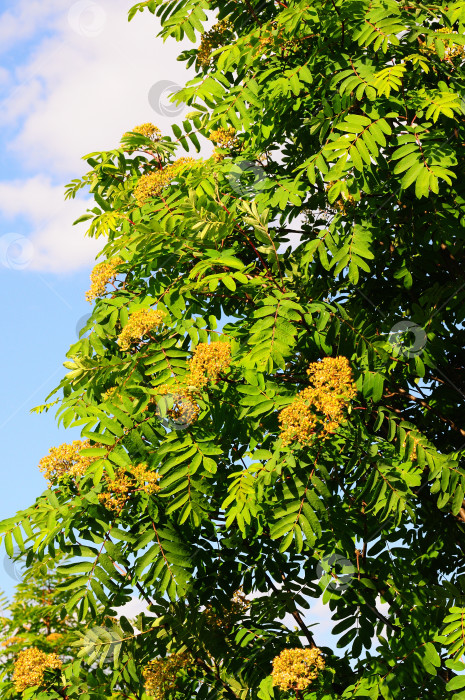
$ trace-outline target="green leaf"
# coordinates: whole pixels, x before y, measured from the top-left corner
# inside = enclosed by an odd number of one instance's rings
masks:
[[[64,564],[57,567],[57,572],[67,575],[71,574],[80,573],[87,573],[93,570],[94,566],[94,562],[81,562],[79,563]]]
[[[446,686],[446,690],[448,691],[457,690],[465,687],[465,676],[463,675],[461,676],[456,676],[449,681]]]

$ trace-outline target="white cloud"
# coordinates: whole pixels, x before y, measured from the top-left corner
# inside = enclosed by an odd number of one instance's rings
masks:
[[[16,241],[9,232],[0,237],[1,256],[3,265],[18,269],[27,268],[31,270],[64,273],[91,263],[102,246],[101,242],[85,237],[85,223],[72,227],[73,222],[86,210],[86,202],[82,200],[72,200],[64,201],[64,192],[61,186],[52,185],[46,176],[37,176],[32,178],[0,184],[0,210],[7,221],[11,232],[15,232],[15,225],[20,224],[21,231],[28,231],[27,240],[21,240],[21,235]]]
[[[3,54],[19,42],[32,37],[41,27],[45,29],[51,13],[56,12],[62,3],[61,0],[28,0],[30,1],[13,3],[11,9],[3,11],[0,15],[0,50]]]
[[[182,47],[173,40],[165,43],[155,37],[159,24],[150,14],[139,15],[128,25],[127,11],[131,4],[124,0],[101,1],[79,0],[71,8],[90,5],[88,21],[79,22],[79,14],[57,12],[54,17],[55,37],[42,41],[28,61],[16,71],[16,83],[4,101],[0,122],[10,124],[15,120],[21,120],[21,128],[9,146],[27,167],[69,176],[81,170],[80,158],[91,151],[109,149],[118,145],[121,135],[135,125],[147,121],[153,121],[169,134],[169,124],[180,114],[171,117],[158,114],[149,103],[148,94],[153,85],[163,80],[183,85],[189,77],[183,66],[175,59]],[[98,12],[94,23],[92,12],[94,6]]]
[[[27,38],[31,53],[24,52],[25,59],[11,71],[0,66],[0,125],[16,132],[3,147],[11,151],[24,174],[24,180],[6,181],[0,182],[0,214],[11,219],[26,220],[35,252],[29,268],[42,271],[65,272],[90,264],[102,243],[82,238],[86,226],[72,227],[71,223],[86,209],[80,201],[63,202],[63,187],[69,179],[81,176],[88,166],[80,160],[88,152],[117,148],[122,134],[137,124],[152,121],[168,134],[172,134],[170,125],[188,111],[170,108],[167,99],[166,83],[182,86],[190,78],[183,65],[175,59],[184,47],[173,40],[166,43],[156,36],[159,29],[158,20],[148,13],[140,13],[128,25],[127,12],[133,0],[79,0],[72,2],[19,0],[12,8],[0,15],[0,41],[6,31],[14,51]]]
[[[136,618],[140,613],[144,612],[148,616],[154,616],[154,613],[148,612],[148,606],[146,602],[133,596],[129,602],[122,606],[116,608],[117,616],[119,617],[123,615],[130,620]]]

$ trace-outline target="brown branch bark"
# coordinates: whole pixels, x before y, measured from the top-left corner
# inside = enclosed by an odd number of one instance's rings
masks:
[[[382,613],[378,611],[376,607],[368,603],[365,603],[370,610],[374,613],[377,618],[381,621],[390,629],[395,632],[401,631],[401,627],[390,622]]]
[[[446,423],[455,430],[459,432],[465,437],[465,430],[461,428],[452,420],[442,415],[425,400],[415,396],[402,387],[397,387],[395,391],[384,394],[388,398],[398,395],[404,396],[410,400],[415,402],[426,408],[434,413],[441,421]]]
[[[299,612],[295,609],[294,611],[290,611],[290,613],[294,618],[307,639],[311,648],[317,647],[312,634],[304,622]],[[279,591],[274,584],[271,579],[268,575],[265,576],[266,580],[272,590],[276,593],[280,592]],[[284,576],[282,581],[285,581]]]
[[[462,522],[465,522],[465,509],[462,505],[457,516]]]

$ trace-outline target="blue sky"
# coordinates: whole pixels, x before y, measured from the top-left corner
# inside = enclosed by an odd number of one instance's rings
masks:
[[[29,506],[47,484],[37,468],[38,460],[47,453],[50,446],[68,441],[72,431],[57,430],[52,411],[39,415],[30,413],[30,408],[42,403],[45,396],[59,382],[63,372],[62,364],[67,348],[75,337],[75,328],[80,317],[89,312],[82,291],[88,283],[88,268],[61,276],[45,273],[2,269],[0,275],[0,292],[3,303],[2,339],[0,345],[0,371],[2,400],[0,406],[0,438],[2,445],[3,469],[3,495],[0,501],[0,518],[10,517],[16,510]],[[6,589],[7,585],[0,579],[0,587]],[[0,578],[4,574],[0,567]]]
[[[84,237],[85,227],[71,224],[86,209],[86,201],[64,201],[64,184],[86,171],[81,157],[87,153],[117,146],[121,134],[137,124],[150,120],[170,134],[169,124],[183,112],[167,115],[168,92],[161,94],[158,104],[149,103],[148,95],[161,80],[181,85],[186,77],[184,69],[176,60],[178,46],[156,39],[157,21],[141,15],[128,25],[127,12],[133,3],[126,0],[27,0],[3,0],[0,9],[0,290],[3,302],[2,329],[0,344],[0,432],[3,486],[0,504],[1,520],[32,504],[47,485],[36,465],[50,447],[79,437],[78,431],[57,429],[53,411],[39,415],[29,413],[60,381],[67,349],[76,339],[76,325],[91,308],[84,296],[100,243]],[[4,564],[4,553],[0,552],[0,589],[11,595],[15,583]],[[125,45],[125,55],[116,48]]]

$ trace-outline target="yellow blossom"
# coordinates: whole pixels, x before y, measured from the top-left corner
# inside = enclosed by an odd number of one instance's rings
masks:
[[[42,458],[39,462],[39,468],[50,483],[59,481],[64,478],[70,477],[74,479],[82,477],[95,458],[82,456],[81,450],[91,447],[89,439],[85,441],[77,440],[70,444],[63,444],[58,447],[51,447],[48,455]]]
[[[132,474],[136,479],[139,485],[138,490],[147,494],[150,495],[159,491],[161,487],[158,483],[160,476],[158,473],[149,469],[146,463],[132,466],[130,470]]]
[[[98,495],[98,499],[102,505],[109,510],[120,511],[125,506],[129,496],[129,493],[134,486],[133,481],[128,476],[123,473],[117,472],[114,479],[107,482],[108,491],[103,492]]]
[[[229,605],[228,607],[223,607],[221,613],[219,614],[214,610],[211,604],[207,604],[203,613],[208,626],[228,631],[234,622],[236,618],[244,614],[250,607],[250,603],[241,589],[239,589],[234,593]]]
[[[162,191],[173,179],[177,177],[184,168],[190,166],[196,162],[194,158],[184,157],[151,173],[141,176],[134,191],[134,196],[139,206],[141,206],[149,199],[160,195]]]
[[[144,670],[143,673],[146,682],[145,687],[146,692],[156,700],[163,700],[167,693],[176,688],[176,679],[179,672],[190,665],[191,661],[191,657],[187,652],[173,654],[164,659],[160,658],[151,661]]]
[[[199,389],[206,385],[208,381],[217,382],[220,373],[229,367],[231,360],[231,347],[229,343],[217,342],[211,344],[205,343],[200,343],[196,346],[193,357],[188,361],[188,368],[189,374],[186,382]]]
[[[127,323],[118,337],[118,341],[122,350],[127,350],[133,342],[139,340],[150,331],[161,325],[165,312],[163,311],[148,309],[142,309],[132,313],[129,317]]]
[[[119,387],[113,386],[102,393],[102,401],[107,402],[105,401],[110,401],[116,403],[122,399],[122,395],[119,390]]]
[[[213,151],[212,156],[213,160],[216,162],[220,162],[225,159],[225,154],[220,152],[216,147]]]
[[[159,141],[161,137],[161,133],[160,129],[151,123],[144,123],[144,124],[137,126],[132,129],[132,132],[135,133],[139,134],[154,141]],[[126,132],[123,136],[130,136],[131,132]]]
[[[282,27],[277,30],[274,27],[270,29],[270,25],[264,24],[260,29],[260,37],[254,51],[254,56],[263,59],[269,58],[269,55],[278,53],[284,57],[300,49],[300,40],[296,38],[286,41]]]
[[[63,634],[55,632],[53,632],[46,636],[46,640],[49,642],[55,642],[63,638]]]
[[[165,410],[162,410],[159,398],[158,401],[157,415],[162,418],[166,416],[179,425],[189,425],[196,421],[200,411],[200,409],[189,390],[176,381],[174,385],[164,384],[156,387],[157,394],[161,396],[165,396],[170,399],[165,404]]]
[[[1,642],[1,646],[7,647],[12,645],[21,643],[22,642],[24,638],[20,636],[13,636]]]
[[[200,65],[205,68],[209,66],[211,61],[211,54],[213,50],[221,46],[224,42],[227,35],[231,33],[232,27],[231,23],[227,20],[222,20],[217,23],[208,31],[202,34],[201,38],[201,42],[198,48],[197,60]]]
[[[231,127],[227,129],[223,128],[220,128],[211,132],[209,138],[213,142],[218,144],[220,148],[231,148],[237,145],[236,129]]]
[[[62,662],[55,653],[48,654],[34,647],[31,647],[19,653],[15,663],[15,669],[12,678],[16,688],[17,692],[21,692],[27,688],[42,684],[44,673],[46,669],[58,669],[62,667]]]
[[[309,444],[317,437],[324,438],[336,430],[344,419],[344,409],[356,394],[356,388],[349,363],[345,357],[340,356],[335,358],[326,357],[320,362],[312,363],[307,371],[312,386],[306,388],[295,397],[292,403],[281,411],[279,415],[279,421],[281,428],[281,436],[284,446],[296,440],[302,444]]]
[[[465,59],[465,46],[458,44],[454,44],[452,40],[446,40],[445,43],[444,60],[451,62],[452,61],[457,58]],[[438,55],[436,47],[433,43],[428,47],[424,41],[420,46],[420,52],[427,55],[428,54]],[[457,34],[459,33],[446,27],[442,27],[435,32],[439,34],[443,33],[447,34]]]
[[[272,674],[273,684],[283,690],[305,690],[318,676],[320,671],[325,668],[325,662],[319,648],[307,649],[297,649],[284,649],[273,661],[273,667]]]
[[[356,201],[354,196],[347,192],[341,191],[341,192],[337,199],[332,203],[332,207],[338,209],[341,213],[346,215],[350,215],[356,205]],[[324,189],[328,192],[334,184],[334,182],[329,182]]]
[[[172,178],[172,174],[168,167],[167,167],[142,176],[139,180],[134,192],[134,196],[139,206],[142,206],[147,200],[160,194],[165,186],[169,184]]]
[[[117,273],[117,267],[124,262],[120,257],[115,257],[113,259],[101,262],[95,266],[91,273],[91,285],[90,289],[86,294],[86,300],[91,302],[96,298],[101,296],[105,293],[107,284],[114,281]]]
[[[98,499],[105,508],[118,512],[122,510],[130,498],[130,494],[136,491],[145,493],[152,495],[161,489],[158,483],[160,476],[157,472],[151,471],[146,463],[133,465],[128,468],[128,474],[123,468],[116,471],[114,479],[108,479],[106,482],[106,490],[98,495]]]

